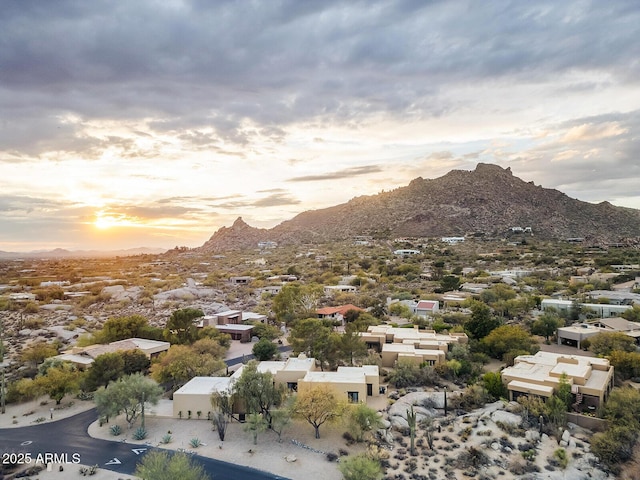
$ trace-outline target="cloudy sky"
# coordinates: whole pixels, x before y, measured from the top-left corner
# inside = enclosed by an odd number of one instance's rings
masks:
[[[582,200],[640,208],[640,4],[635,0],[581,1],[451,0],[361,1],[55,0],[4,0],[0,24],[0,250],[21,251],[45,248],[101,248],[199,246],[216,230],[239,216],[253,226],[270,227],[302,211],[334,205],[358,196],[406,185],[411,179],[440,177],[452,169],[473,170],[479,161],[509,167],[516,176]]]

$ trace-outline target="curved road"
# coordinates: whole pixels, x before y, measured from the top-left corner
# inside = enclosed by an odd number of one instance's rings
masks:
[[[89,426],[97,417],[97,412],[93,409],[72,417],[47,424],[7,429],[0,429],[0,451],[4,455],[14,452],[18,454],[25,453],[30,454],[32,463],[37,459],[47,460],[47,455],[55,454],[57,458],[50,460],[54,463],[64,463],[65,456],[69,464],[64,470],[76,472],[77,468],[73,463],[81,463],[85,465],[97,465],[101,468],[125,474],[133,474],[137,463],[143,455],[156,448],[153,447],[96,439],[89,436],[87,432]],[[263,480],[284,479],[279,476],[242,466],[196,455],[192,456],[216,480]]]
[[[92,438],[87,433],[89,425],[97,419],[96,409],[92,409],[69,418],[45,424],[0,430],[0,453],[4,456],[13,453],[18,454],[23,460],[27,460],[25,454],[29,454],[32,465],[38,460],[42,463],[68,463],[64,470],[75,472],[77,468],[74,464],[97,465],[101,468],[125,474],[133,474],[139,459],[155,447]],[[205,457],[194,455],[192,458],[202,465],[208,474],[216,480],[264,480],[285,479],[279,476],[258,470]],[[253,354],[226,360],[227,365],[231,366],[252,359]],[[292,348],[282,345],[279,350],[284,352]],[[7,461],[3,457],[0,461]]]

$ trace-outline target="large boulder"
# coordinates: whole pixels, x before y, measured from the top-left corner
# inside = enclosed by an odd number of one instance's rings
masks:
[[[507,425],[511,425],[516,426],[520,425],[522,420],[520,416],[503,410],[495,410],[491,415],[491,419],[496,423],[500,422]]]

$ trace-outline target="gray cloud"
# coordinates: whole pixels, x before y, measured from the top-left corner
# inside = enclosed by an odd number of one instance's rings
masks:
[[[286,181],[293,182],[300,182],[321,181],[341,179],[381,172],[382,168],[376,165],[352,167],[337,171],[323,174],[302,176],[290,178]]]
[[[87,139],[57,118],[60,113],[72,112],[83,118],[133,119],[154,118],[148,125],[157,131],[214,128],[215,136],[192,132],[184,135],[193,145],[210,146],[220,140],[246,146],[256,134],[283,141],[287,124],[307,119],[346,123],[380,112],[413,117],[436,116],[459,107],[440,94],[451,85],[512,77],[514,81],[539,82],[555,78],[560,72],[607,70],[623,82],[638,78],[640,47],[637,41],[640,8],[632,2],[511,2],[490,1],[469,6],[464,0],[441,2],[320,2],[306,7],[290,1],[250,3],[189,1],[165,3],[143,0],[136,2],[43,2],[38,5],[15,1],[4,2],[0,26],[0,103],[11,122],[0,127],[1,143],[19,151],[37,152],[56,145],[76,152]],[[254,132],[242,124],[247,118],[260,127]],[[585,82],[580,88],[595,89],[599,86]]]

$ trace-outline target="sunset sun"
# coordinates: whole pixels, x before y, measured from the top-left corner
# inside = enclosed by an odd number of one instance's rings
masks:
[[[94,222],[95,227],[101,230],[105,230],[114,227],[119,226],[123,223],[118,218],[112,215],[106,214],[102,212],[98,212],[96,215],[96,218]]]

